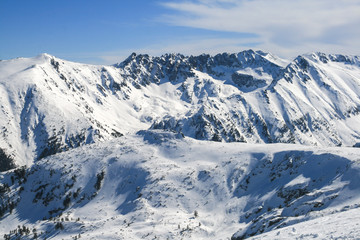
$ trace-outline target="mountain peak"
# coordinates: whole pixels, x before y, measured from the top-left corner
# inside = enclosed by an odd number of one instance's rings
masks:
[[[310,60],[317,62],[327,63],[331,62],[335,62],[349,64],[355,64],[360,66],[360,56],[353,55],[335,54],[328,54],[321,52],[311,52],[313,53],[309,53],[298,56],[298,58],[300,57],[309,59]]]

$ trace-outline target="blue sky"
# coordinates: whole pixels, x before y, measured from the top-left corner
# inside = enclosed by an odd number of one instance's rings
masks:
[[[360,54],[360,1],[356,0],[196,0],[175,0],[171,1],[155,0],[64,0],[60,1],[40,0],[0,0],[0,59],[8,59],[18,57],[31,57],[45,52],[68,60],[98,64],[111,64],[121,61],[133,52],[160,55],[167,52],[178,52],[188,55],[193,54],[226,52],[237,52],[249,48],[260,49],[271,52],[285,58],[292,58],[299,54],[315,51],[321,51],[331,53]]]

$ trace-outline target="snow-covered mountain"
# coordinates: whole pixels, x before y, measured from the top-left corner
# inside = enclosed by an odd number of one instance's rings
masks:
[[[266,144],[224,143],[194,140],[178,133],[149,130],[130,136],[125,136],[107,142],[91,144],[41,159],[29,168],[20,168],[0,175],[1,185],[0,191],[1,197],[0,234],[10,236],[14,239],[21,234],[26,239],[33,238],[33,228],[40,239],[74,239],[80,236],[86,239],[241,239],[262,233],[276,239],[337,239],[352,239],[360,237],[359,223],[360,207],[360,165],[358,148],[324,148],[285,144]]]
[[[235,54],[204,55],[187,57],[180,54],[169,54],[158,57],[133,54],[121,63],[110,66],[97,66],[70,62],[45,54],[32,58],[20,58],[0,62],[0,235],[6,239],[29,238],[76,239],[80,236],[89,239],[278,239],[304,239],[359,238],[360,194],[358,183],[360,179],[359,150],[360,141],[360,57],[317,53],[301,55],[292,61],[283,60],[269,53],[249,50]],[[325,230],[320,223],[330,225]]]
[[[107,140],[148,128],[172,130],[197,139],[232,142],[263,143],[295,143],[324,146],[352,146],[359,141],[360,123],[359,109],[360,75],[360,58],[356,56],[328,55],[317,53],[300,56],[288,63],[268,53],[250,50],[234,54],[203,55],[186,57],[179,54],[170,54],[159,57],[133,54],[122,63],[111,66],[95,66],[70,62],[45,54],[29,59],[21,58],[0,62],[0,122],[1,130],[0,148],[15,159],[18,165],[29,164],[34,160],[84,144]]]

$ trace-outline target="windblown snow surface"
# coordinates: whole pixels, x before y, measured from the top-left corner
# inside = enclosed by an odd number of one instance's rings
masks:
[[[96,66],[70,62],[45,54],[29,59],[21,58],[0,62],[0,162],[13,161],[19,167],[0,172],[0,235],[7,239],[78,239],[181,239],[360,239],[360,150],[359,146],[360,132],[360,70],[359,57],[316,53],[303,55],[288,63],[268,53],[250,50],[235,54],[204,55],[187,57],[179,54],[170,54],[159,57],[133,54],[122,63],[111,66]]]

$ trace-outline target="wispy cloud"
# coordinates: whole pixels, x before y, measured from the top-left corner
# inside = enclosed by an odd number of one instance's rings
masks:
[[[99,52],[95,52],[73,59],[83,62],[89,62],[101,64],[112,64],[122,61],[133,52],[150,54],[156,56],[166,53],[181,53],[187,55],[196,55],[204,53],[214,54],[224,52],[238,52],[249,48],[265,50],[290,60],[300,54],[316,51],[331,53],[339,53],[360,55],[360,0],[355,0],[169,0],[160,4],[167,9],[167,15],[163,14],[155,21],[159,26],[159,37],[154,38],[148,37],[147,40],[129,47]],[[160,28],[165,24],[176,27],[181,27],[182,33],[164,34],[165,29]],[[203,31],[188,31],[183,30],[188,29],[203,29]],[[175,28],[171,28],[173,32]]]
[[[254,41],[261,43],[259,47],[287,57],[300,53],[311,51],[319,51],[332,52],[337,51],[356,54],[360,54],[360,28],[358,27],[360,23],[360,2],[356,0],[247,0],[188,0],[180,1],[163,2],[162,5],[169,9],[174,10],[174,14],[162,16],[162,21],[172,25],[228,32],[238,32],[253,33],[260,37]]]

